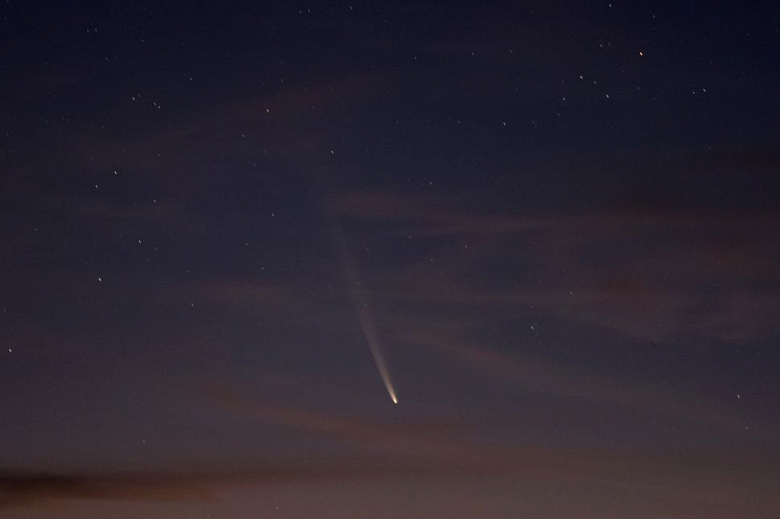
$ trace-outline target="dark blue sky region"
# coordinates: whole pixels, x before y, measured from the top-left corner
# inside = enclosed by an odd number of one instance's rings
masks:
[[[58,4],[8,1],[0,7],[0,363],[0,515],[14,519],[250,517],[307,518],[765,518],[780,515],[776,489],[780,476],[780,352],[779,136],[780,9],[734,2],[316,2],[307,4],[147,2]],[[393,405],[376,365],[383,355],[399,404]]]

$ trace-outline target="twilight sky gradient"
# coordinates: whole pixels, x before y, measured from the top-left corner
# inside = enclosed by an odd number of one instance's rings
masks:
[[[767,519],[780,516],[780,100],[780,7],[748,2],[541,1],[431,2],[25,2],[10,0],[0,9],[0,517],[13,519],[139,518],[454,519]],[[375,332],[400,403],[391,402],[366,339]]]

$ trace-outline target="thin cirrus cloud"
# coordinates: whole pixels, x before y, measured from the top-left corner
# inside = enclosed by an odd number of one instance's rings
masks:
[[[289,484],[312,484],[323,481],[385,481],[398,478],[409,479],[432,476],[496,475],[516,478],[521,481],[557,481],[575,489],[580,484],[597,484],[653,496],[670,497],[689,502],[739,507],[755,496],[750,488],[725,488],[732,479],[719,471],[716,477],[702,478],[690,486],[691,477],[680,486],[663,478],[673,469],[695,474],[712,467],[712,460],[693,456],[659,459],[649,455],[607,455],[598,452],[544,451],[528,449],[513,452],[505,461],[494,466],[478,467],[460,462],[360,459],[338,462],[331,460],[285,460],[247,469],[178,470],[146,472],[22,472],[6,471],[0,475],[0,510],[18,510],[63,507],[78,501],[151,501],[158,502],[219,500],[221,494],[232,488]],[[729,468],[744,472],[745,466],[732,464]]]
[[[455,210],[456,201],[382,195],[374,193],[352,193],[330,203],[345,217],[365,220],[390,227],[392,234],[413,236],[420,240],[446,237],[474,245],[439,253],[435,274],[424,261],[383,273],[387,282],[381,291],[389,297],[429,304],[514,306],[531,304],[563,318],[643,340],[712,339],[728,342],[765,338],[778,330],[774,317],[780,310],[780,296],[766,280],[780,267],[780,244],[771,232],[774,215],[761,213],[725,214],[660,211],[617,211],[604,213],[542,216],[471,214]],[[525,269],[525,283],[508,284],[508,288],[485,287],[468,281],[471,272],[486,261],[506,261],[512,254]]]
[[[574,491],[596,485],[641,495],[693,503],[739,508],[765,498],[764,490],[749,483],[753,477],[769,482],[778,469],[770,458],[748,455],[734,456],[727,452],[646,452],[576,446],[560,447],[517,442],[503,443],[484,443],[459,432],[519,425],[473,415],[390,422],[379,419],[356,418],[322,410],[310,411],[306,407],[267,405],[226,386],[206,386],[196,393],[207,403],[277,430],[295,429],[312,438],[328,438],[341,442],[350,454],[336,458],[277,456],[260,460],[224,461],[220,463],[192,468],[164,468],[146,471],[4,471],[0,476],[0,510],[11,510],[62,507],[76,501],[157,502],[219,500],[222,494],[236,488],[293,484],[308,485],[323,482],[366,483],[396,480],[415,481],[433,476],[440,478],[476,476],[510,478],[519,481],[556,483]]]
[[[319,462],[307,460],[283,460],[278,462],[268,462],[249,469],[228,469],[163,470],[144,472],[92,472],[42,471],[38,472],[8,471],[0,473],[0,509],[48,508],[77,500],[85,501],[98,500],[127,501],[197,501],[217,498],[220,491],[236,486],[313,482],[324,480],[362,478],[373,474],[390,475],[424,473],[427,469],[423,466],[396,466],[389,464],[377,466],[366,459],[358,463],[326,460]]]
[[[478,441],[466,434],[470,430],[494,430],[523,427],[522,421],[460,412],[457,418],[442,415],[420,421],[389,422],[379,419],[358,418],[293,406],[282,407],[266,405],[228,387],[211,386],[200,393],[207,401],[242,416],[275,427],[299,429],[311,437],[326,437],[338,440],[346,447],[361,453],[369,452],[370,459],[386,463],[391,467],[425,467],[443,475],[498,475],[525,480],[545,480],[563,482],[576,486],[581,483],[597,483],[627,490],[702,502],[734,505],[749,499],[755,489],[744,483],[750,480],[749,474],[764,476],[777,470],[769,459],[735,456],[728,453],[624,450],[591,448],[583,445],[563,447],[517,442],[495,443]],[[618,400],[621,405],[629,404],[656,407],[653,396],[635,395]],[[582,389],[569,383],[565,390],[576,391]],[[347,458],[359,458],[362,454],[354,454]],[[711,474],[711,478],[700,477],[705,473]],[[391,475],[403,475],[394,470]],[[599,391],[590,387],[591,393]]]
[[[751,427],[746,426],[746,421],[739,414],[725,406],[666,388],[662,389],[647,382],[643,384],[635,380],[630,384],[589,372],[583,368],[564,370],[540,359],[533,359],[518,353],[510,354],[486,347],[467,343],[448,331],[417,330],[408,332],[399,337],[399,341],[423,347],[457,360],[465,365],[505,384],[514,389],[523,389],[539,393],[594,403],[612,409],[626,409],[673,417],[684,422],[700,424],[728,433],[744,433],[748,428],[752,435],[772,439],[780,438],[767,426],[757,426],[751,422]]]

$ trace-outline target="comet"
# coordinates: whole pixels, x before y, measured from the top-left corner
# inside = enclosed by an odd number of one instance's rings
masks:
[[[342,234],[337,226],[333,225],[334,235],[342,272],[348,284],[350,298],[354,307],[364,336],[367,342],[383,383],[393,403],[398,405],[398,401],[379,336],[361,285],[358,272],[353,263]]]

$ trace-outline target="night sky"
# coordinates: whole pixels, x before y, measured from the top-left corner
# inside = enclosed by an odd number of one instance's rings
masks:
[[[6,0],[0,11],[0,517],[14,519],[139,518],[446,519],[769,519],[780,515],[780,7],[771,2],[624,1],[434,2],[33,2]]]

